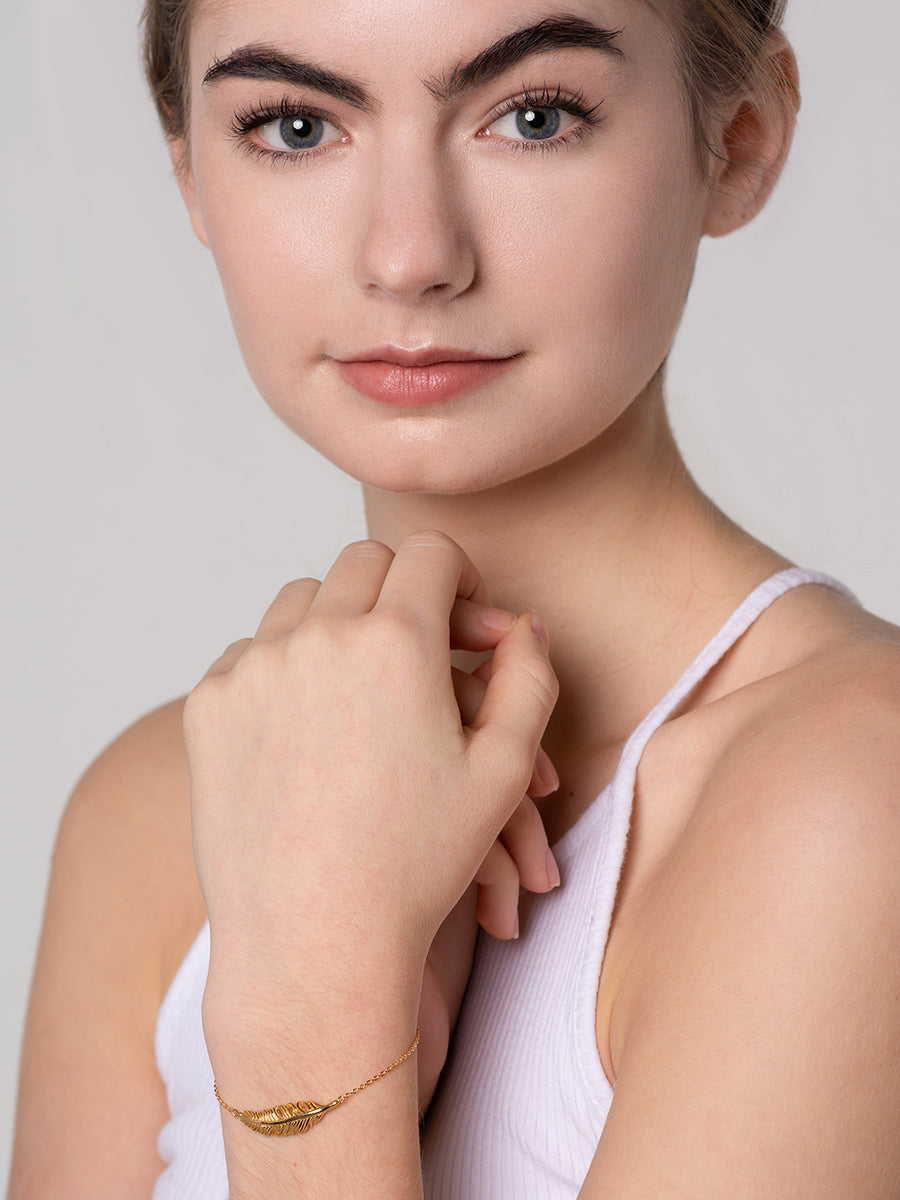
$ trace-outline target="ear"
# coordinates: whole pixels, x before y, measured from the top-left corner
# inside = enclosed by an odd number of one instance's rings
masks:
[[[189,214],[193,230],[203,245],[209,248],[209,242],[198,200],[189,148],[184,138],[171,138],[168,143],[169,151],[178,185]]]
[[[763,208],[778,180],[790,150],[800,104],[798,64],[792,48],[780,32],[770,36],[764,60],[760,65],[757,83],[732,106],[727,117],[720,125],[713,163],[709,202],[703,232],[712,237],[724,236],[750,222]]]

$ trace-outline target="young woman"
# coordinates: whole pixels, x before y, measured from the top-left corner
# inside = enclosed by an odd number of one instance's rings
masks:
[[[295,580],[277,595],[253,637],[230,645],[186,701],[148,716],[105,753],[78,788],[61,832],[27,1035],[12,1197],[36,1196],[513,1198],[779,1197],[887,1200],[900,1192],[900,893],[898,631],[865,613],[837,583],[797,568],[729,522],[692,483],[664,414],[663,376],[701,239],[741,228],[763,207],[788,152],[798,100],[796,64],[769,0],[570,0],[564,5],[505,0],[150,1],[147,12],[149,72],[194,230],[215,255],[245,359],[266,401],[290,427],[363,483],[372,540],[346,548],[323,581]],[[277,1121],[309,1129],[275,1139],[259,1129]]]

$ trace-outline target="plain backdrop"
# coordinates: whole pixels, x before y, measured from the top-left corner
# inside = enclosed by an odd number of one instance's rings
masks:
[[[290,577],[322,574],[342,544],[364,534],[357,489],[277,423],[254,393],[234,344],[209,256],[191,237],[138,66],[138,0],[33,0],[5,4],[0,26],[4,55],[0,272],[2,276],[2,640],[2,973],[0,996],[0,1178],[5,1177],[21,1028],[56,824],[75,779],[109,740],[139,715],[191,687],[227,643],[252,631],[277,588]],[[900,239],[897,228],[900,187],[900,9],[884,0],[793,0],[788,25],[802,62],[804,103],[793,159],[771,206],[751,230],[705,246],[670,375],[670,408],[686,457],[703,485],[730,514],[799,562],[841,576],[878,613],[900,621],[900,551],[896,534],[900,421],[895,365],[900,314]]]

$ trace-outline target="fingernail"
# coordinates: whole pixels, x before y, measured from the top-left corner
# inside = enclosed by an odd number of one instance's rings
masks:
[[[515,925],[514,924],[513,940],[514,940],[519,938],[520,930],[520,925],[519,916],[516,912]]]
[[[551,793],[557,791],[560,785],[560,780],[556,769],[544,750],[540,747],[536,760],[535,765],[538,776],[543,785],[548,788]]]
[[[531,614],[531,623],[533,631],[544,643],[547,648],[549,648],[550,642],[549,633],[546,625],[541,615],[534,610]]]
[[[482,608],[479,613],[481,622],[492,630],[507,632],[513,627],[517,619],[515,615],[506,611],[493,608]]]
[[[546,866],[547,874],[553,888],[560,887],[561,879],[558,865],[553,854],[552,850],[548,848],[546,860]]]

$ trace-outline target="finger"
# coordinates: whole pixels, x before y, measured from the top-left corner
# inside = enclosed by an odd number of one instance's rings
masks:
[[[491,650],[496,646],[502,636],[512,628],[516,620],[516,615],[503,610],[485,606],[459,597],[454,604],[450,616],[450,648],[476,652]]]
[[[551,795],[559,789],[560,783],[558,774],[552,761],[543,747],[539,745],[535,759],[531,781],[527,789],[527,794],[532,797],[541,798]]]
[[[490,682],[493,668],[493,660],[490,658],[484,660],[472,673],[472,674],[486,685]]]
[[[446,639],[450,613],[458,596],[488,607],[490,602],[486,587],[474,566],[459,545],[441,532],[427,531],[413,534],[406,538],[398,550],[386,575],[376,609],[408,618],[414,617],[420,626],[436,637]]]
[[[526,614],[518,620],[513,630],[502,639],[494,653],[490,682],[471,727],[474,734],[472,752],[483,756],[484,770],[490,770],[492,762],[500,775],[499,783],[506,789],[516,788],[522,794],[537,757],[540,740],[558,696],[558,682],[549,661],[547,635],[540,616]]]
[[[289,582],[283,586],[261,620],[255,636],[256,641],[273,641],[285,636],[298,626],[305,617],[320,586],[319,580],[304,578]]]
[[[245,638],[230,644],[219,658],[213,662],[205,674],[204,678],[216,675],[228,674],[253,639]]]
[[[470,725],[476,715],[486,689],[484,684],[472,675],[456,668],[451,668],[451,676],[461,720],[464,725]]]
[[[493,937],[503,940],[518,938],[519,924],[518,912],[519,894],[519,878],[515,863],[501,842],[494,842],[475,878],[478,888],[476,911],[479,924]]]
[[[348,545],[343,549],[326,575],[310,609],[309,616],[322,614],[354,616],[370,612],[378,600],[388,570],[394,558],[393,552],[386,544],[373,540],[363,540]]]
[[[524,797],[501,833],[501,841],[515,864],[521,886],[533,892],[543,893],[559,885],[560,879],[558,867],[548,842],[542,819],[538,810],[531,799]]]
[[[532,776],[526,790],[528,796],[542,798],[558,790],[560,783],[559,777],[554,765],[544,749],[539,745],[535,760]],[[468,677],[479,681],[486,686],[490,681],[492,670],[492,660],[488,659],[477,667]],[[471,725],[484,694],[484,688],[478,694],[476,706],[465,714],[461,712],[463,724]]]

